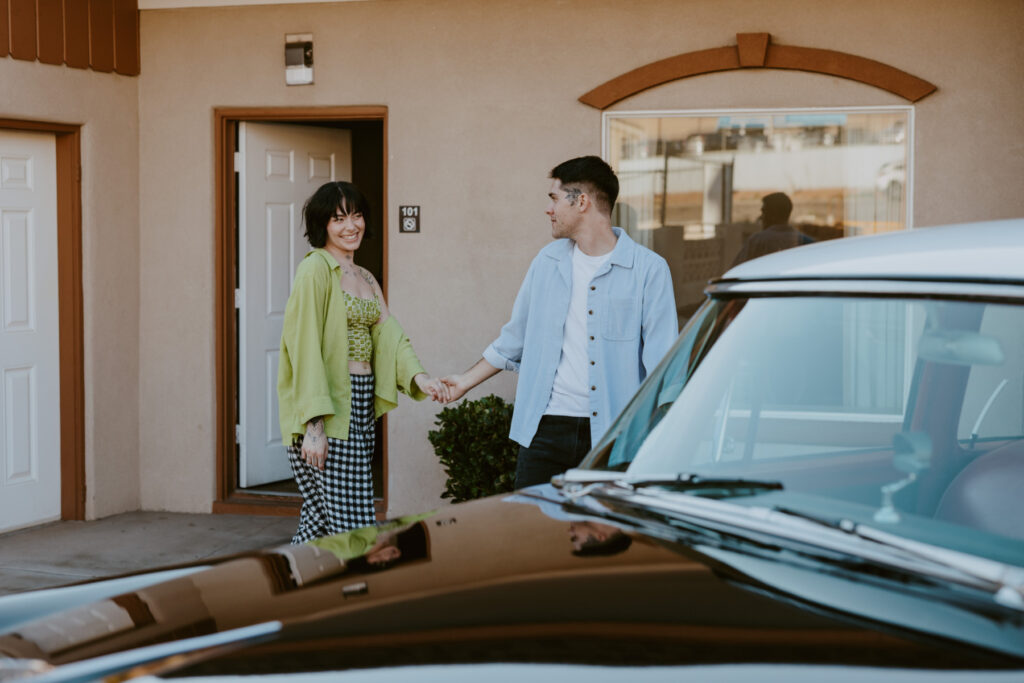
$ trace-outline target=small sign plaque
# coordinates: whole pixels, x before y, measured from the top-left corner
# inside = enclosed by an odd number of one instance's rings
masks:
[[[400,232],[407,233],[420,233],[420,206],[399,206],[400,222]]]

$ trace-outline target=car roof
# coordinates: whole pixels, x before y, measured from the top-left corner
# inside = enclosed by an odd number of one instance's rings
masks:
[[[860,278],[987,281],[1024,281],[1024,218],[923,228],[819,242],[770,254],[738,265],[724,274],[722,280],[764,280],[813,278],[844,279]]]

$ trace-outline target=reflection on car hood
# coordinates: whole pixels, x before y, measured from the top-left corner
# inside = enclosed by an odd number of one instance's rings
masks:
[[[892,617],[874,623],[854,617],[838,595],[834,611],[817,594],[805,604],[793,604],[791,592],[776,595],[729,566],[729,558],[711,556],[686,542],[669,542],[564,505],[565,499],[549,485],[445,508],[430,516],[345,536],[327,550],[313,546],[286,546],[231,559],[196,572],[114,594],[120,579],[92,584],[98,600],[23,623],[0,635],[0,656],[39,660],[58,666],[49,675],[58,680],[63,665],[121,652],[125,668],[156,659],[156,671],[172,665],[145,647],[195,637],[193,656],[175,655],[173,665],[198,673],[290,672],[306,668],[335,669],[498,661],[620,665],[634,664],[685,666],[731,663],[813,664],[968,669],[1024,665],[1020,660],[917,633],[901,625],[899,611],[920,608],[920,601],[895,606]],[[238,650],[214,647],[202,637],[230,631],[270,621],[281,621],[270,642]],[[364,557],[393,534],[404,556],[396,565],[374,571]],[[836,579],[832,591],[843,591],[843,581]],[[813,568],[792,569],[812,576]]]

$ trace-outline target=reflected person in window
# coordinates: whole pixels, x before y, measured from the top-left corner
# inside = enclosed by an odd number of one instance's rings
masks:
[[[731,267],[752,259],[771,253],[814,242],[814,239],[799,231],[789,223],[793,205],[786,193],[776,192],[763,197],[759,222],[763,229],[749,237],[734,260]]]
[[[516,488],[547,482],[551,477],[577,465],[672,345],[679,332],[671,276],[665,259],[634,242],[622,229],[611,225],[611,216],[620,186],[612,168],[597,156],[586,156],[567,161],[552,169],[547,211],[554,241],[542,249],[531,264],[514,303],[511,318],[477,363],[464,373],[444,378],[454,400],[503,369],[520,372],[510,437],[520,444],[516,475]]]
[[[366,231],[369,214],[368,202],[356,186],[346,182],[331,182],[321,186],[305,204],[303,211],[307,239],[313,248],[298,266],[285,311],[278,377],[279,421],[289,460],[304,501],[293,544],[374,524],[375,520],[371,463],[375,447],[375,419],[396,406],[399,390],[420,401],[428,395],[442,403],[450,398],[447,386],[426,374],[401,326],[389,313],[380,286],[371,273],[353,262]]]

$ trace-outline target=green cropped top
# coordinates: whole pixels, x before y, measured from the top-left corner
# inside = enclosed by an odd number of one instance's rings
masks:
[[[371,334],[371,328],[377,321],[381,314],[380,305],[376,298],[366,299],[356,297],[343,290],[348,323],[347,329],[348,345],[348,357],[350,361],[363,362],[372,362],[373,344]]]

